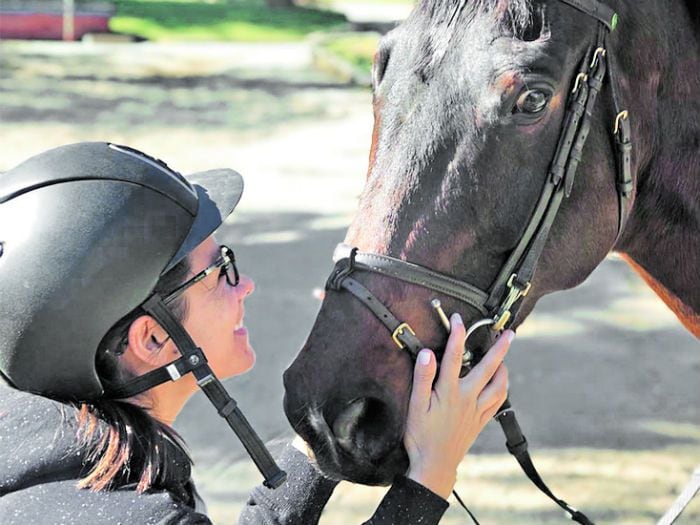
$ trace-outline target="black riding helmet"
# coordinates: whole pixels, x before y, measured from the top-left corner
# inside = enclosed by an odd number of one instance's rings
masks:
[[[231,170],[217,170],[184,177],[161,162],[130,148],[103,143],[80,143],[54,149],[35,156],[0,176],[0,241],[4,248],[0,260],[0,370],[17,388],[62,399],[85,401],[101,397],[104,391],[95,370],[95,353],[102,338],[116,322],[140,305],[150,296],[159,277],[179,262],[212,233],[235,208],[243,189],[242,176]]]
[[[192,372],[203,390],[243,441],[244,445],[272,485],[279,484],[281,476],[266,450],[206,363],[206,358],[153,290],[160,277],[182,260],[221,225],[238,203],[243,190],[243,178],[234,170],[222,169],[182,176],[162,162],[132,148],[105,143],[86,142],[56,148],[35,156],[0,176],[0,372],[15,388],[63,400],[92,401],[106,395],[95,368],[96,353],[101,340],[114,324],[139,306],[155,317],[174,341],[183,357],[176,362],[177,366],[164,367],[142,377],[132,394]]]

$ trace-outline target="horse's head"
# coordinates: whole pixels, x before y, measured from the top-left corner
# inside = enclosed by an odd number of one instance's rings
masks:
[[[599,22],[559,0],[538,1],[516,0],[424,0],[408,21],[385,37],[376,56],[374,70],[375,127],[368,176],[358,212],[344,242],[359,249],[417,263],[488,291],[523,237],[549,177],[576,77],[591,64]],[[295,429],[310,443],[324,472],[363,483],[385,483],[408,466],[402,443],[413,366],[409,354],[398,349],[389,332],[363,303],[349,294],[329,290],[308,341],[285,375],[287,415]],[[543,294],[577,285],[599,264],[614,244],[618,228],[618,202],[615,181],[615,160],[609,127],[614,118],[609,85],[605,83],[590,121],[590,135],[583,153],[580,172],[551,227],[531,288],[511,326],[518,326]],[[439,292],[374,273],[360,272],[353,275],[401,320],[408,322],[423,343],[441,352],[447,336],[430,304],[433,298],[440,299],[447,313],[460,312],[467,323],[485,316],[475,308]],[[493,342],[494,332],[483,328],[470,341],[473,350],[485,349]]]

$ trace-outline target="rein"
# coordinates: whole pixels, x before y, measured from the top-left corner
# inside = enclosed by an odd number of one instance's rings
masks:
[[[488,326],[495,333],[499,333],[512,323],[531,287],[537,265],[562,202],[571,195],[576,173],[589,132],[597,98],[607,74],[615,113],[612,135],[616,160],[616,183],[619,210],[615,246],[626,226],[634,186],[631,168],[631,129],[628,111],[621,108],[614,72],[613,58],[608,52],[608,37],[616,28],[620,17],[612,9],[597,0],[559,0],[564,3],[598,20],[596,46],[589,49],[583,59],[571,93],[559,140],[538,202],[523,235],[487,291],[465,282],[416,264],[384,255],[360,252],[355,248],[342,244],[338,245],[334,254],[335,267],[326,284],[326,290],[349,292],[374,314],[389,331],[396,345],[409,353],[414,360],[420,350],[425,347],[409,324],[400,320],[369,290],[352,276],[356,273],[374,273],[420,286],[454,298],[477,310],[482,317],[467,329],[467,339],[481,327]],[[554,495],[541,478],[533,464],[528,451],[528,443],[521,430],[508,398],[495,416],[506,437],[506,446],[531,481],[570,516],[572,520],[583,525],[594,525],[587,516]],[[481,357],[466,350],[466,340],[461,375],[465,375]],[[456,498],[478,525],[478,521],[455,492]]]

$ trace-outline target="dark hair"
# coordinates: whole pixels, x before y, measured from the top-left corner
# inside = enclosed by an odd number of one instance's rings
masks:
[[[181,450],[191,464],[182,439],[173,429],[152,417],[145,408],[125,400],[101,399],[79,405],[77,433],[80,447],[86,451],[86,465],[90,470],[77,483],[78,488],[96,491],[114,488],[137,479],[137,492],[142,493],[166,478],[166,470],[172,463],[173,445]],[[123,354],[127,344],[128,331],[133,321],[146,313],[139,307],[117,322],[102,339],[96,355],[96,368],[101,381],[107,389],[117,386],[134,377],[119,362],[119,356]],[[164,294],[184,282],[191,269],[190,260],[186,258],[158,280],[154,292]],[[168,306],[179,321],[183,321],[187,314],[187,303],[182,295]]]

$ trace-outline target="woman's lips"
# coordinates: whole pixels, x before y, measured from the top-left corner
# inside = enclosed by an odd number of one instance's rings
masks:
[[[245,326],[241,326],[241,327],[235,330],[234,329],[234,334],[237,335],[247,335],[248,333],[247,329]]]

